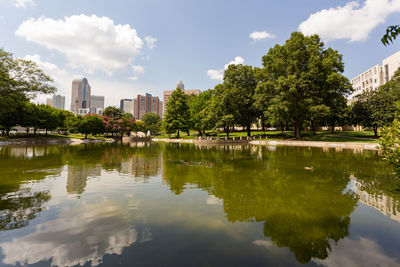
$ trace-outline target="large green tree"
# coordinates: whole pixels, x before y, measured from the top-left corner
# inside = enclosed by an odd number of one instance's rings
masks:
[[[206,115],[204,111],[209,103],[210,100],[212,96],[212,90],[208,90],[203,92],[198,95],[193,95],[189,97],[188,106],[189,104],[190,116],[190,127],[193,129],[198,131],[199,135],[205,134],[205,130],[209,129],[206,124],[203,123],[203,120]]]
[[[323,43],[317,35],[309,36],[304,36],[302,33],[294,32],[284,45],[277,45],[269,50],[268,54],[262,57],[263,67],[262,71],[266,73],[262,82],[273,82],[273,87],[271,101],[272,105],[269,108],[269,112],[273,113],[282,114],[282,110],[291,117],[295,126],[295,138],[300,139],[304,121],[308,120],[310,116],[310,109],[316,105],[325,105],[329,107],[333,107],[336,99],[339,98],[343,99],[343,95],[351,91],[348,80],[341,75],[344,70],[343,58],[337,51],[330,48],[326,49]],[[331,112],[335,116],[335,110]]]
[[[240,64],[236,65],[232,64],[225,70],[223,83],[224,93],[226,96],[231,98],[230,103],[236,123],[246,128],[247,132],[247,136],[251,136],[251,126],[258,114],[256,109],[254,96],[257,85],[257,81],[255,76],[254,69],[250,66]]]
[[[154,113],[150,112],[148,113],[147,113],[142,116],[142,120],[145,124],[145,128],[146,132],[149,131],[150,131],[151,134],[154,134],[159,133],[161,125],[161,120],[160,116]]]
[[[188,97],[184,94],[183,89],[177,88],[172,94],[167,103],[167,108],[166,113],[164,117],[163,125],[167,133],[172,133],[177,132],[178,139],[180,135],[180,130],[189,133],[190,119],[190,113],[188,103]]]
[[[89,114],[82,117],[82,120],[79,125],[79,132],[85,134],[85,139],[87,138],[88,134],[90,134],[94,135],[104,133],[105,129],[105,126],[103,118],[101,117],[102,116]]]

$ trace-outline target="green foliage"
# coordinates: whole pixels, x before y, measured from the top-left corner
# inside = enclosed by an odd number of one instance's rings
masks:
[[[103,118],[101,117],[102,116],[89,114],[84,116],[79,124],[79,132],[84,133],[86,139],[88,134],[97,135],[105,132],[105,127]]]
[[[179,132],[182,131],[188,132],[190,125],[190,115],[188,103],[188,98],[180,88],[177,88],[172,94],[168,101],[166,113],[164,117],[163,126],[168,134],[178,132],[178,139],[179,137]]]
[[[210,103],[210,101],[212,97],[212,90],[208,90],[201,93],[197,96],[193,95],[189,97],[189,102],[188,102],[190,114],[190,128],[198,131],[200,136],[201,135],[203,134],[205,130],[211,129],[205,122],[204,118],[205,119],[207,115],[204,111]]]
[[[151,113],[147,113],[142,116],[142,121],[144,122],[145,126],[145,132],[150,131],[151,134],[154,134],[159,133],[161,125],[161,119],[159,115],[149,112]]]
[[[123,113],[122,113],[121,109],[118,108],[113,106],[108,106],[110,107],[106,107],[103,112],[102,115],[105,116],[118,119],[122,116]]]
[[[400,172],[400,119],[398,118],[397,117],[389,127],[385,127],[382,132],[382,137],[380,138],[380,142],[382,151],[382,155],[394,165],[398,172],[399,170]]]
[[[341,56],[337,51],[330,48],[325,49],[324,44],[317,35],[309,36],[305,36],[301,33],[295,31],[283,46],[277,45],[269,50],[268,54],[262,58],[264,67],[258,75],[261,79],[261,85],[259,85],[256,96],[270,101],[268,112],[277,121],[289,118],[295,123],[295,134],[296,138],[301,138],[301,131],[304,121],[310,119],[311,107],[319,105],[325,105],[330,109],[331,119],[334,123],[338,120],[336,106],[340,103],[345,103],[344,94],[351,92],[351,88],[347,79],[341,74],[344,70],[344,64]],[[262,106],[262,102],[257,105]]]
[[[393,25],[387,27],[386,32],[383,37],[382,36],[381,42],[386,46],[392,43],[397,37],[400,33],[400,25]]]

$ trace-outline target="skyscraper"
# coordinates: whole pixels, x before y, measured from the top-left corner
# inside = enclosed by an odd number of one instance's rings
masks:
[[[159,97],[154,97],[150,94],[146,93],[146,95],[138,95],[136,99],[134,99],[133,104],[133,114],[135,119],[141,120],[143,115],[147,113],[154,113],[162,117],[161,111],[162,103],[163,102],[159,101]]]
[[[133,99],[121,99],[120,104],[120,108],[123,113],[132,113],[133,116]]]
[[[46,104],[55,108],[58,109],[64,110],[65,108],[65,96],[57,95],[53,95],[52,98],[48,98],[46,101]]]
[[[80,78],[82,79],[77,79],[73,80],[72,85],[71,106],[71,111],[75,113],[76,114],[78,114],[79,109],[85,109],[90,108],[91,90],[91,88],[86,78]]]
[[[54,108],[64,110],[65,108],[65,96],[57,95],[53,95],[52,100],[52,105]]]

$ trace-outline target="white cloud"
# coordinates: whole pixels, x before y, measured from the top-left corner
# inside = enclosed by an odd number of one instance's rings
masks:
[[[153,49],[155,46],[156,41],[157,43],[157,38],[152,37],[150,36],[146,36],[145,38],[146,44],[149,49]]]
[[[35,6],[36,6],[35,2],[32,0],[14,0],[14,3],[17,8],[22,8],[20,7],[24,8],[30,5]]]
[[[334,267],[345,266],[349,267],[364,266],[399,266],[400,263],[395,259],[388,256],[383,252],[381,248],[376,242],[376,241],[361,237],[357,240],[347,239],[341,240],[337,246],[333,248],[332,254],[330,253],[329,257],[323,260],[317,259],[313,259],[313,261],[320,265]]]
[[[37,19],[32,18],[25,21],[19,26],[15,34],[24,38],[29,41],[37,43],[50,49],[58,51],[66,56],[69,65],[73,68],[82,68],[90,73],[95,70],[101,70],[110,75],[115,71],[123,69],[130,65],[141,50],[143,46],[143,41],[137,34],[136,30],[129,25],[115,25],[112,19],[107,17],[103,17],[80,15],[74,15],[60,20],[56,20],[49,18],[41,17]]]
[[[139,76],[143,75],[144,71],[144,67],[139,65],[132,65],[131,67],[133,72],[133,76],[129,77],[128,79],[135,81],[139,79]]]
[[[371,31],[377,26],[385,22],[387,16],[393,13],[400,12],[400,0],[366,0],[362,6],[358,1],[353,1],[348,3],[344,6],[340,6],[335,8],[325,9],[310,15],[310,17],[299,25],[299,30],[306,35],[319,34],[323,39],[327,41],[339,39],[347,39],[352,42],[357,41],[363,41],[367,39]]]
[[[207,75],[211,78],[209,79],[217,80],[221,80],[222,82],[223,78],[224,70],[225,70],[229,67],[228,66],[232,64],[237,65],[242,64],[244,63],[244,59],[242,57],[238,56],[234,58],[235,59],[226,64],[225,63],[224,69],[220,69],[214,70],[216,69],[211,69],[207,71]]]
[[[269,38],[275,38],[276,36],[267,32],[268,31],[263,31],[259,32],[255,31],[253,32],[248,36],[255,41],[261,40]]]

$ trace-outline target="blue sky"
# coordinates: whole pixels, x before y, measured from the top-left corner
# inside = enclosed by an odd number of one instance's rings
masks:
[[[130,98],[148,92],[161,97],[163,90],[174,89],[177,79],[183,79],[186,89],[198,89],[205,90],[218,84],[225,65],[231,62],[260,66],[262,58],[275,43],[283,44],[293,31],[301,31],[306,34],[319,33],[327,44],[344,55],[345,74],[350,78],[376,64],[380,64],[382,60],[400,49],[400,40],[387,47],[379,43],[387,25],[400,24],[400,0],[378,0],[354,1],[332,0],[286,0],[274,1],[204,0],[200,1],[188,0],[142,0],[138,1],[116,0],[0,0],[0,46],[18,57],[34,60],[55,79],[60,94],[66,95],[66,108],[70,106],[70,91],[72,79],[81,76],[87,77],[92,87],[92,94],[105,95],[107,105],[119,105],[120,98]],[[37,101],[43,102],[46,96],[41,96]]]

